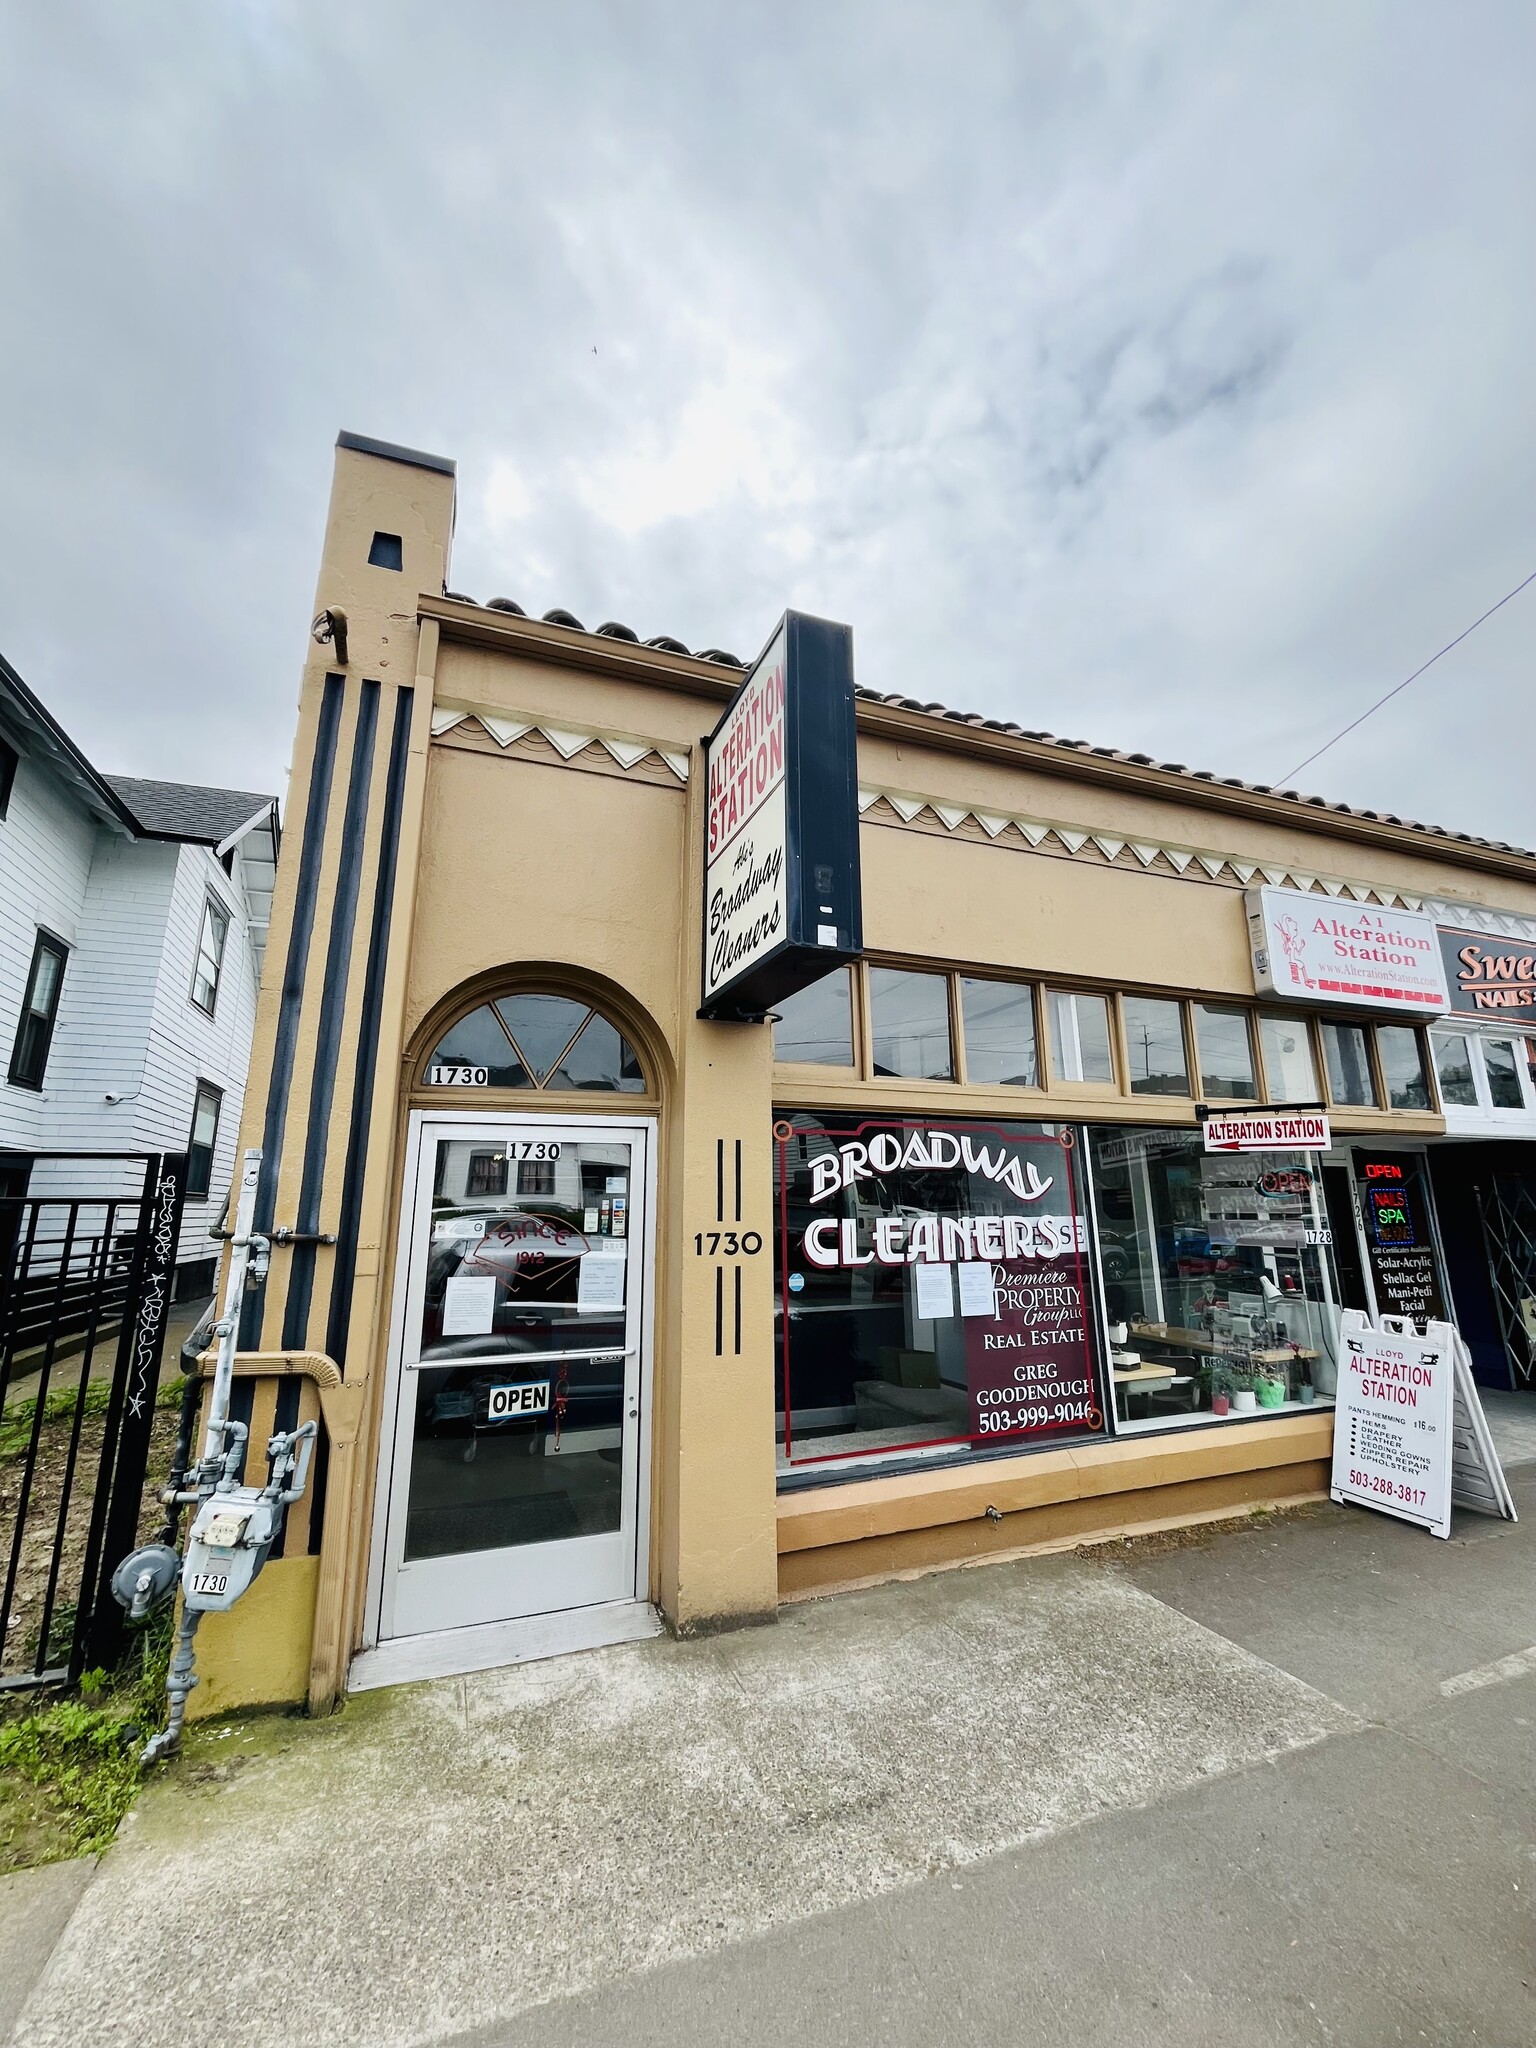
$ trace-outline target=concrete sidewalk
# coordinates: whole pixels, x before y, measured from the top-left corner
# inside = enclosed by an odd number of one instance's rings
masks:
[[[18,2044],[471,2043],[870,2043],[1366,2043],[1527,2044],[1535,2038],[1536,1704],[1536,1635],[1536,1465],[1511,1473],[1525,1519],[1518,1527],[1459,1516],[1449,1544],[1376,1516],[1328,1508],[1111,1562],[1060,1557],[953,1573],[789,1610],[777,1628],[695,1644],[655,1642],[364,1698],[329,1723],[270,1720],[196,1732],[188,1757],[146,1795],[83,1897],[18,2023]]]

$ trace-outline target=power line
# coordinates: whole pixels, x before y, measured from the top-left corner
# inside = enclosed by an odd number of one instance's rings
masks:
[[[1320,748],[1279,779],[1279,784],[1287,784],[1366,720],[1464,640],[1483,623],[1536,579],[1534,571],[1405,679],[1385,694]]]

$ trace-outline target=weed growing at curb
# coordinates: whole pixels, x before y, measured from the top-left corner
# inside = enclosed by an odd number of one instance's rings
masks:
[[[97,1851],[108,1845],[143,1782],[138,1757],[147,1733],[160,1723],[173,1628],[172,1612],[166,1608],[136,1633],[117,1671],[84,1673],[79,1695],[0,1717],[0,1873]]]

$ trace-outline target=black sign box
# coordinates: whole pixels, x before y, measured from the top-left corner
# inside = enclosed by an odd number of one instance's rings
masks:
[[[706,796],[701,1017],[724,1021],[760,1021],[783,999],[863,953],[852,630],[846,626],[789,610],[705,743]]]
[[[1536,1009],[1536,948],[1529,942],[1510,942],[1479,932],[1439,927],[1439,937],[1452,1011],[1475,1014],[1495,1014],[1504,1010]]]

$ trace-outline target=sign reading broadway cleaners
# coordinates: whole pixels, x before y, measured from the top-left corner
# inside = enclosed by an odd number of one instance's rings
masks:
[[[811,1215],[798,1240],[780,1247],[787,1285],[799,1254],[812,1272],[857,1271],[867,1300],[887,1303],[892,1328],[909,1336],[901,1357],[932,1351],[935,1390],[965,1384],[971,1438],[1019,1437],[1063,1430],[1103,1430],[1088,1329],[1087,1226],[1075,1184],[1075,1150],[1070,1134],[1038,1126],[941,1125],[908,1121],[899,1125],[859,1124],[857,1136],[810,1160],[810,1209],[831,1212]]]
[[[1430,917],[1413,912],[1372,908],[1308,893],[1266,887],[1245,892],[1256,991],[1294,1000],[1423,1013],[1443,1013],[1449,1006],[1436,925]]]
[[[774,1003],[862,952],[852,635],[848,627],[788,611],[705,745],[707,795],[701,1016],[722,1019],[760,1019]]]

